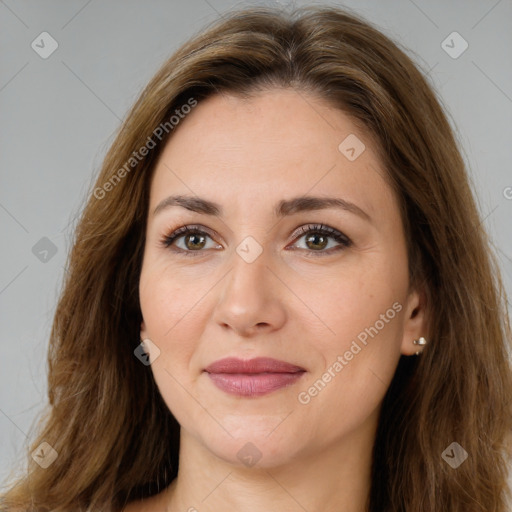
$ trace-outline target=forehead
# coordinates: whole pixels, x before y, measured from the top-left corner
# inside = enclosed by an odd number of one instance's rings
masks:
[[[368,133],[354,122],[348,115],[318,97],[290,89],[274,89],[258,93],[249,99],[227,94],[216,94],[200,102],[176,127],[157,161],[151,185],[150,208],[171,193],[195,194],[228,204],[265,198],[269,209],[280,199],[307,193],[332,195],[335,191],[371,212],[393,199],[382,168]],[[360,155],[353,161],[346,157],[346,146],[353,146]]]

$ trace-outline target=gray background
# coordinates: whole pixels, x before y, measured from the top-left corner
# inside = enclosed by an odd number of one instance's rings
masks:
[[[0,0],[0,174],[0,222],[2,230],[2,263],[0,267],[0,335],[2,351],[0,366],[0,482],[20,457],[30,439],[32,424],[46,400],[47,344],[72,232],[77,216],[117,127],[142,89],[164,60],[188,38],[228,9],[255,3],[222,0],[136,1],[42,1]],[[512,292],[512,242],[511,238],[512,196],[512,122],[512,0],[473,1],[367,0],[329,3],[353,8],[406,48],[409,54],[427,74],[441,98],[459,138],[477,194],[484,223],[494,242],[509,296]],[[467,50],[457,58],[450,57],[440,44],[455,30],[470,44]],[[30,45],[45,30],[58,42],[58,49],[45,60]],[[57,249],[54,255],[36,251],[46,236]],[[315,2],[295,2],[299,5]]]

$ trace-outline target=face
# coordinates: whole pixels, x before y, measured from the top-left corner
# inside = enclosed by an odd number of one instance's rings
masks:
[[[318,98],[288,89],[274,89],[259,93],[249,100],[229,95],[215,95],[199,103],[175,130],[159,158],[152,178],[144,255],[139,288],[142,314],[141,339],[150,338],[153,348],[151,370],[164,400],[188,436],[209,452],[231,463],[240,465],[239,450],[249,441],[261,455],[260,466],[272,466],[339,445],[373,424],[401,354],[412,355],[417,349],[411,340],[425,334],[419,294],[409,288],[406,245],[396,197],[389,184],[367,133],[359,129],[347,115]],[[290,365],[259,366],[255,363],[210,366],[227,357],[245,360],[268,357]],[[292,202],[303,196],[339,199],[336,203]],[[177,194],[196,201],[166,201]],[[216,211],[198,199],[215,203]],[[193,226],[192,232],[180,228]]]

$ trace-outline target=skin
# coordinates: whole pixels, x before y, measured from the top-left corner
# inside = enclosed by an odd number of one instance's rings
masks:
[[[290,89],[270,89],[247,100],[229,94],[215,95],[199,103],[178,125],[159,158],[151,184],[146,243],[140,281],[141,339],[149,338],[161,351],[150,367],[163,398],[181,426],[180,473],[167,489],[150,499],[132,503],[124,510],[215,511],[310,510],[362,512],[369,491],[371,455],[382,400],[395,372],[400,355],[413,355],[418,349],[412,340],[426,335],[426,314],[421,291],[410,289],[405,238],[396,199],[369,138],[346,114],[312,95]],[[217,388],[202,369],[227,355],[248,359],[261,355],[287,361],[306,369],[299,382],[260,397],[234,397]],[[352,212],[332,208],[298,213],[277,220],[272,209],[280,200],[305,195],[340,197],[355,204],[370,216],[370,222]],[[361,349],[308,403],[301,403],[297,396],[312,386],[349,349],[353,341],[398,302],[401,308]],[[171,194],[196,195],[219,203],[224,211],[220,219],[173,206],[152,215],[157,204]],[[329,237],[327,247],[307,234],[293,235],[296,229],[310,223],[325,224],[349,236],[353,244],[336,252],[324,253],[340,243]],[[183,236],[166,249],[160,239],[185,224],[197,224],[211,231],[203,235],[205,245],[190,256],[172,251],[172,247],[193,252],[199,241]],[[350,133],[365,143],[365,151],[351,162],[337,148]],[[249,264],[235,248],[250,235],[264,251]],[[262,457],[250,468],[239,460],[236,453],[249,441]]]

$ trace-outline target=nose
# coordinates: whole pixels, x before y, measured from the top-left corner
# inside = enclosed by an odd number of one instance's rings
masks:
[[[223,282],[213,316],[215,322],[225,330],[231,329],[238,335],[244,337],[252,337],[260,333],[268,333],[281,328],[286,320],[286,312],[285,303],[287,290],[274,270],[270,268],[268,259],[265,251],[250,263],[243,259],[235,250],[233,253],[231,270],[227,274]]]

